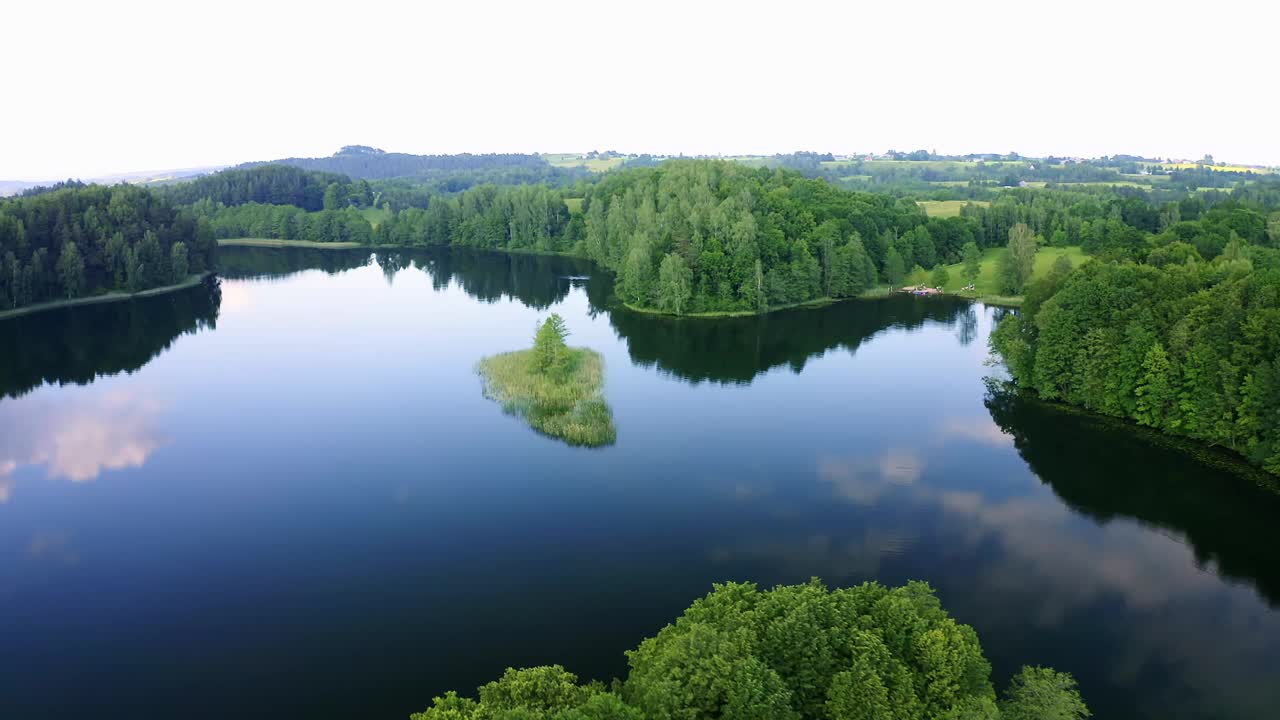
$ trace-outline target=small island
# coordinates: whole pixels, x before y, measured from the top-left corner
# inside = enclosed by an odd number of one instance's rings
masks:
[[[536,331],[533,349],[499,354],[485,358],[477,365],[477,371],[483,380],[485,396],[500,403],[505,412],[523,417],[534,430],[576,446],[595,447],[611,445],[617,440],[611,410],[602,397],[603,361],[599,354],[586,348],[569,348],[565,342],[568,332],[563,319],[553,313]]]

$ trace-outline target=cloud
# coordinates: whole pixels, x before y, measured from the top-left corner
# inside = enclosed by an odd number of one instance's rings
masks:
[[[958,438],[994,447],[1013,447],[1013,437],[1006,433],[989,417],[952,417],[945,420],[941,423],[940,432],[942,440]]]
[[[0,437],[0,503],[10,498],[15,474],[23,467],[44,466],[45,477],[78,483],[92,481],[105,471],[141,467],[164,442],[157,428],[157,419],[163,407],[154,400],[118,390],[102,392],[90,388],[59,391],[52,394],[37,394],[0,403],[0,425],[15,430]]]

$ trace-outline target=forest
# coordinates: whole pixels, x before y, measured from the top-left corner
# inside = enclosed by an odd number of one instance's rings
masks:
[[[760,590],[750,583],[726,583],[696,601],[675,621],[628,653],[629,675],[607,686],[599,682],[584,684],[559,665],[507,670],[502,677],[479,688],[477,700],[448,691],[411,720],[479,720],[493,718],[520,718],[529,720],[698,720],[724,717],[754,720],[943,720],[1082,720],[1090,714],[1070,675],[1039,667],[1023,667],[998,700],[990,679],[991,670],[974,629],[951,618],[927,584],[916,582],[892,589],[873,583],[830,591],[816,580],[807,584]]]
[[[1103,257],[1073,271],[1056,272],[1029,285],[1022,313],[1005,318],[991,336],[992,347],[1002,355],[1016,384],[1048,400],[1063,402],[1239,452],[1270,472],[1280,474],[1280,223],[1238,203],[1201,213],[1198,219],[1167,222],[1162,232],[1102,245]]]
[[[197,220],[188,210],[174,207],[167,199],[151,191],[127,185],[105,186],[76,184],[0,202],[0,308],[16,308],[36,303],[83,297],[114,290],[133,292],[183,282],[193,275],[212,270],[216,265],[216,243],[208,225]]]

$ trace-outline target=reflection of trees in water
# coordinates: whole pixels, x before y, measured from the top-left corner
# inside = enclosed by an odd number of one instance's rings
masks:
[[[180,335],[215,327],[221,298],[217,280],[209,280],[194,287],[148,297],[52,310],[0,321],[0,397],[17,397],[45,383],[87,384],[100,376],[135,371],[165,350]]]
[[[985,402],[995,422],[1014,438],[1015,447],[1034,473],[1071,507],[1103,522],[1116,518],[1128,518],[1175,531],[1186,538],[1201,566],[1214,565],[1221,575],[1250,582],[1273,606],[1280,605],[1280,564],[1274,556],[1274,529],[1280,522],[1280,496],[1259,487],[1237,473],[1198,462],[1184,453],[1158,445],[1111,419],[1062,410],[1011,391],[1002,384],[993,382]],[[1240,464],[1240,474],[1257,472]]]
[[[455,281],[469,295],[485,302],[494,302],[506,298],[514,299],[532,308],[545,309],[565,299],[574,284],[585,283],[594,308],[598,300],[603,305],[598,289],[602,281],[607,282],[607,272],[598,269],[588,261],[560,256],[497,253],[456,249],[416,250],[405,254],[429,274],[436,289],[442,289]]]
[[[317,269],[330,274],[335,274],[368,265],[371,252],[366,249],[323,249],[299,247],[285,247],[279,248],[263,247],[232,246],[219,249],[218,274],[229,279],[280,278],[303,271]]]
[[[962,346],[969,346],[978,335],[978,321],[977,314],[973,307],[969,307],[963,312],[960,315],[957,327],[957,336],[958,340]]]
[[[915,328],[929,322],[953,325],[970,306],[967,301],[950,298],[921,298],[896,294],[888,298],[845,301],[821,308],[780,311],[759,316],[712,319],[676,318],[624,311],[613,312],[610,319],[614,328],[627,343],[633,361],[655,366],[676,376],[696,382],[706,380],[727,383],[744,383],[775,367],[786,365],[800,373],[808,359],[835,348],[855,351],[866,339],[890,327]]]

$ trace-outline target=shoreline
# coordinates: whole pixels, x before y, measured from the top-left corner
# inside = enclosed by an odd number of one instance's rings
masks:
[[[1142,425],[1130,419],[1103,414],[1084,407],[1054,400],[1046,400],[1033,391],[1014,387],[1010,391],[1054,412],[1072,416],[1084,421],[1110,429],[1121,430],[1148,443],[1185,455],[1202,464],[1236,476],[1253,484],[1264,490],[1280,495],[1280,479],[1252,462],[1242,453],[1226,446],[1211,444],[1199,439],[1167,432]]]
[[[55,309],[97,304],[155,296],[192,287],[202,282],[213,273],[205,272],[199,274],[191,275],[183,282],[144,290],[132,293],[114,291],[98,295],[53,301],[25,306],[0,312],[0,321]]]
[[[231,238],[216,240],[218,247],[261,247],[274,248],[297,247],[323,249],[343,249],[374,248],[379,246],[348,242],[324,242],[300,240],[285,240],[261,238]]]

